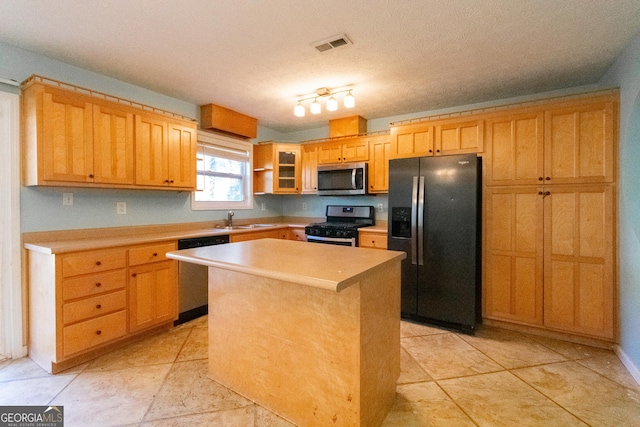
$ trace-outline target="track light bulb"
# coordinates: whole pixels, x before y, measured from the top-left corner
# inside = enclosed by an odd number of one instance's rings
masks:
[[[317,98],[315,98],[313,102],[310,105],[310,112],[313,114],[317,114],[321,113],[321,106],[319,102],[318,103]]]
[[[328,111],[336,111],[338,107],[338,103],[334,96],[332,96],[327,100],[326,107]]]
[[[300,117],[304,117],[305,115],[305,109],[303,105],[299,102],[297,102],[299,103],[295,106],[294,111],[295,116]]]
[[[344,100],[344,104],[345,108],[353,108],[355,105],[355,100],[352,94],[350,89],[348,93],[345,97]]]

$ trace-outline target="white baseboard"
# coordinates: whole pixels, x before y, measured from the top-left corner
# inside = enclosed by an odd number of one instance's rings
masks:
[[[618,344],[614,348],[615,353],[616,353],[623,364],[627,369],[638,384],[640,385],[640,370],[632,361],[620,347]]]

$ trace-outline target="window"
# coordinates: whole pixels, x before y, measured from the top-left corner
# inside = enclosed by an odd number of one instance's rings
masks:
[[[206,132],[198,131],[198,140],[197,181],[197,189],[192,195],[192,210],[242,209],[251,209],[253,205],[251,194],[251,182],[252,172],[251,161],[253,145],[249,142],[234,139]]]

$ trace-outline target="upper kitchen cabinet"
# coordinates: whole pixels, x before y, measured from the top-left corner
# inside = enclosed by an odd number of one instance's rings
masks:
[[[488,185],[568,184],[585,183],[614,182],[615,166],[614,167],[616,113],[617,103],[614,96],[608,95],[562,103],[550,103],[541,107],[513,111],[488,119],[486,124],[488,166],[486,176]]]
[[[369,147],[367,138],[355,137],[351,138],[346,138],[339,141],[321,143],[318,149],[318,164],[330,164],[356,162],[365,162],[369,160]]]
[[[154,153],[145,150],[139,146],[139,135],[146,130],[136,128],[136,120],[141,126],[146,122],[165,122],[163,131],[154,130],[153,136],[161,138],[166,146],[172,124],[183,128],[188,135],[183,135],[181,145],[189,145],[190,155],[186,155],[187,147],[178,158],[174,149],[170,154],[172,159],[171,168],[180,162],[181,176],[171,177],[167,174],[165,180],[175,180],[172,189],[190,189],[195,187],[195,143],[196,124],[188,120],[156,114],[137,108],[138,104],[37,76],[32,76],[22,87],[23,180],[25,185],[68,186],[121,188],[142,188],[151,185],[161,188],[168,188],[167,183],[141,184],[140,177],[152,169],[156,169]],[[169,164],[165,154],[165,162]]]
[[[174,189],[194,189],[196,184],[196,164],[197,142],[195,125],[187,126],[166,120],[162,117],[135,115],[135,121],[136,131],[135,135],[136,157],[136,185],[162,187]]]
[[[614,128],[617,123],[614,119],[614,113],[616,106],[613,100],[597,100],[545,111],[545,156],[544,179],[554,184],[604,182],[614,182],[614,157],[615,145]]]
[[[482,152],[484,139],[484,120],[472,120],[472,121],[445,123],[435,126],[435,156],[446,155],[472,153]]]
[[[317,144],[301,144],[302,184],[302,194],[316,194],[318,185],[317,180],[318,157],[319,145]]]
[[[369,187],[368,192],[372,194],[381,193],[388,193],[389,158],[390,158],[391,145],[390,136],[387,134],[369,138],[369,151],[368,174],[368,183]]]
[[[273,143],[266,143],[256,145],[253,152],[254,156],[254,194],[296,194],[301,192],[300,157],[301,149],[299,144]]]
[[[541,184],[543,172],[543,135],[544,130],[543,123],[543,112],[533,112],[521,114],[509,114],[487,120],[486,125],[486,141],[487,156],[490,160],[486,169],[487,185],[508,185]]]
[[[391,142],[391,149],[390,153],[391,159],[400,158],[429,156],[433,156],[434,144],[434,129],[432,125],[420,123],[409,124],[394,126],[390,128]]]

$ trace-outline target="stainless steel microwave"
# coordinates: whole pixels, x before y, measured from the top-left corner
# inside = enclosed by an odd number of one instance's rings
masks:
[[[367,163],[349,163],[347,164],[327,165],[318,167],[318,189],[317,194],[326,196],[329,195],[333,196],[338,195],[362,195],[367,194]]]

